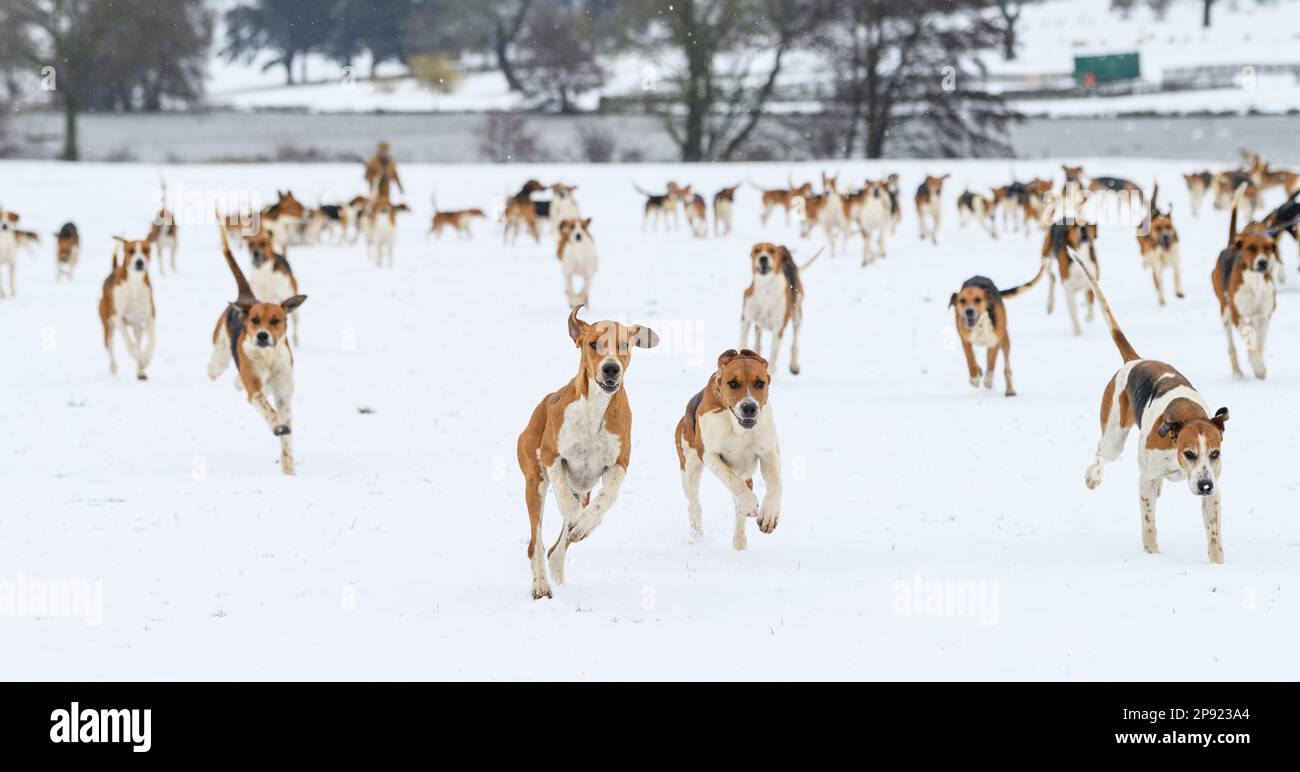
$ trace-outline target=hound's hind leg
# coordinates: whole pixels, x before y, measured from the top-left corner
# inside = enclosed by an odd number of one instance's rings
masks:
[[[229,365],[232,359],[232,355],[229,337],[224,322],[221,326],[214,342],[207,369],[207,373],[210,379],[216,379]],[[110,346],[110,358],[112,351],[108,339],[108,332],[106,328],[106,344]],[[114,363],[114,372],[116,367]]]
[[[689,537],[692,542],[700,541],[703,536],[701,518],[702,511],[699,499],[699,493],[703,469],[703,464],[696,454],[694,449],[683,442],[681,450],[684,458],[683,467],[681,471],[683,490],[687,498],[690,533]]]

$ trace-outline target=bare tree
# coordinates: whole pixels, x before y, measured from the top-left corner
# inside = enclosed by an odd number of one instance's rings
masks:
[[[787,54],[813,29],[819,16],[832,4],[824,0],[678,0],[665,6],[651,9],[640,25],[642,43],[653,48],[675,49],[684,63],[683,68],[664,79],[668,100],[675,109],[665,114],[665,124],[684,161],[727,160],[733,158],[753,133],[764,116],[784,67]]]
[[[525,94],[539,97],[543,106],[555,108],[564,113],[575,112],[574,98],[581,94],[599,87],[604,84],[604,73],[597,59],[590,27],[583,12],[576,9],[562,8],[553,0],[542,0],[536,7],[529,20],[526,34],[520,40],[516,75]]]
[[[1012,61],[1017,58],[1016,54],[1017,36],[1016,26],[1022,14],[1023,6],[1020,0],[995,0],[1003,22],[1001,29],[1003,44],[1003,56],[1005,61]]]
[[[834,76],[834,93],[827,107],[850,128],[843,144],[846,157],[860,150],[866,158],[882,158],[887,144],[912,154],[946,156],[1011,154],[1003,137],[1007,123],[1020,117],[997,95],[977,86],[985,70],[975,54],[998,44],[999,32],[982,14],[983,0],[839,0],[835,15],[821,26],[816,42]]]

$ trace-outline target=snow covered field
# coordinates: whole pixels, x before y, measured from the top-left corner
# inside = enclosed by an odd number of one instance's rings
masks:
[[[1100,391],[1120,362],[1100,319],[1072,338],[1063,307],[1048,317],[1043,286],[1008,302],[1018,398],[970,388],[946,300],[965,278],[981,272],[1006,287],[1033,276],[1041,239],[957,230],[954,202],[964,183],[1005,183],[1006,162],[839,163],[842,181],[899,171],[908,198],[925,171],[951,172],[938,246],[920,243],[910,206],[883,262],[861,269],[857,255],[822,258],[802,276],[807,293],[801,376],[780,373],[771,392],[786,467],[783,518],[772,536],[751,531],[747,553],[730,549],[731,504],[716,478],[704,476],[705,541],[691,545],[671,434],[688,398],[704,385],[718,352],[734,346],[752,241],[787,241],[803,261],[820,245],[779,222],[759,227],[756,192],[740,190],[734,237],[697,241],[684,232],[643,235],[633,182],[655,189],[671,178],[710,192],[749,176],[768,184],[817,176],[820,166],[403,166],[414,214],[402,221],[395,270],[375,269],[360,246],[297,248],[289,255],[306,295],[294,410],[298,477],[279,474],[275,440],[226,375],[211,383],[204,374],[213,322],[235,291],[211,226],[181,222],[180,275],[154,278],[160,338],[149,382],[109,374],[95,311],[114,233],[144,237],[159,177],[155,165],[0,164],[0,201],[45,236],[37,257],[20,256],[17,299],[0,299],[0,491],[0,600],[12,600],[0,622],[0,678],[398,678],[1295,679],[1300,616],[1300,541],[1295,522],[1300,422],[1292,404],[1300,382],[1300,287],[1294,242],[1282,245],[1292,280],[1279,294],[1265,382],[1232,379],[1208,274],[1227,233],[1225,213],[1190,218],[1178,173],[1198,165],[1073,158],[1091,173],[1162,179],[1182,234],[1187,298],[1160,310],[1128,224],[1101,228],[1102,281],[1136,349],[1179,366],[1212,404],[1231,407],[1223,470],[1226,565],[1208,564],[1198,502],[1179,484],[1167,486],[1159,508],[1161,555],[1141,552],[1134,441],[1095,493],[1081,483],[1096,444]],[[577,371],[553,241],[505,246],[491,224],[478,221],[474,241],[423,241],[433,189],[444,209],[487,204],[531,176],[575,183],[602,260],[585,318],[647,322],[663,336],[661,348],[635,353],[626,383],[634,415],[632,464],[619,501],[593,536],[570,551],[567,581],[549,602],[529,598],[528,527],[514,443],[537,401]],[[172,192],[233,191],[360,192],[354,165],[192,166],[162,168]],[[102,613],[20,614],[12,596],[82,581],[102,590]],[[69,218],[80,226],[84,248],[74,283],[55,284],[50,234]],[[1059,173],[1058,163],[1017,163],[1018,176]],[[551,541],[560,521],[551,499],[543,528]]]

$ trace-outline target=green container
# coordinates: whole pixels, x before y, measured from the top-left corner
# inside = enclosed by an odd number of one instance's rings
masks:
[[[1074,76],[1077,83],[1087,85],[1135,79],[1140,77],[1140,58],[1138,53],[1095,56],[1080,56],[1074,58]]]

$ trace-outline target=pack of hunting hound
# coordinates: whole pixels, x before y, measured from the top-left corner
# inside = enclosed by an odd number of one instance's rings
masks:
[[[971,387],[991,389],[1000,357],[1006,396],[1013,396],[1008,301],[1027,294],[1046,279],[1046,309],[1052,313],[1059,282],[1074,336],[1101,310],[1122,363],[1106,383],[1100,403],[1100,439],[1084,480],[1089,489],[1100,485],[1105,465],[1119,457],[1130,429],[1137,429],[1143,547],[1156,552],[1155,506],[1164,481],[1185,481],[1202,505],[1210,561],[1223,562],[1219,476],[1227,409],[1209,402],[1170,364],[1140,357],[1102,291],[1097,224],[1129,216],[1143,269],[1151,273],[1157,305],[1167,305],[1167,276],[1175,299],[1183,299],[1182,249],[1172,209],[1160,207],[1160,187],[1111,176],[1090,176],[1083,167],[1065,165],[1060,179],[1015,180],[987,191],[964,189],[953,200],[961,229],[974,223],[1002,246],[1001,236],[1041,237],[1034,275],[1007,289],[981,274],[970,277],[948,299]],[[753,194],[763,229],[777,211],[802,237],[823,242],[808,260],[795,260],[796,246],[761,239],[749,249],[750,283],[740,299],[738,345],[719,354],[697,393],[681,395],[684,410],[672,431],[692,538],[702,534],[699,492],[705,468],[720,480],[734,502],[733,548],[745,550],[748,519],[765,535],[775,531],[781,512],[781,463],[774,414],[768,401],[788,331],[790,374],[800,374],[799,339],[805,304],[802,274],[824,253],[835,259],[859,238],[864,268],[884,258],[904,215],[902,184],[897,173],[855,184],[824,171],[818,180],[767,187],[747,178],[711,192],[671,180],[658,192],[633,181],[629,188],[641,197],[644,236],[683,229],[697,239],[732,235],[737,198]],[[460,239],[474,239],[474,220],[495,220],[504,243],[555,250],[568,312],[566,332],[579,353],[575,377],[541,398],[517,441],[530,527],[528,553],[534,598],[551,597],[551,581],[563,583],[568,546],[589,537],[615,504],[630,463],[631,410],[625,384],[633,349],[657,347],[660,336],[646,325],[582,320],[599,265],[591,218],[581,215],[577,185],[529,179],[495,206],[440,210],[435,199],[426,240],[450,230]],[[294,356],[304,295],[287,257],[291,250],[364,240],[370,261],[393,269],[398,216],[412,210],[391,197],[405,192],[389,147],[382,145],[365,169],[366,191],[346,201],[308,207],[286,189],[260,211],[217,211],[219,251],[235,282],[234,299],[212,299],[215,317],[207,373],[214,380],[234,362],[237,384],[280,444],[281,471],[293,475],[292,412]],[[1236,342],[1241,341],[1256,379],[1266,378],[1265,349],[1278,283],[1286,280],[1279,241],[1283,233],[1298,236],[1300,176],[1246,152],[1241,169],[1184,174],[1195,218],[1207,193],[1215,209],[1231,211],[1225,242],[1194,249],[1207,265],[1225,335],[1231,372],[1242,377]],[[144,238],[116,235],[98,306],[111,374],[117,372],[114,339],[120,334],[143,382],[155,350],[154,273],[177,273],[178,220],[166,206],[152,213]],[[948,176],[926,173],[911,197],[921,243],[940,240]],[[8,294],[13,295],[19,250],[35,251],[41,234],[21,228],[19,213],[0,208],[0,267],[8,267]],[[69,221],[53,233],[56,277],[70,280],[78,264],[81,246],[77,226]],[[545,497],[552,489],[564,523],[543,560],[541,528]],[[1277,188],[1284,199],[1269,210],[1264,198]],[[766,484],[761,501],[754,489],[756,471]]]

